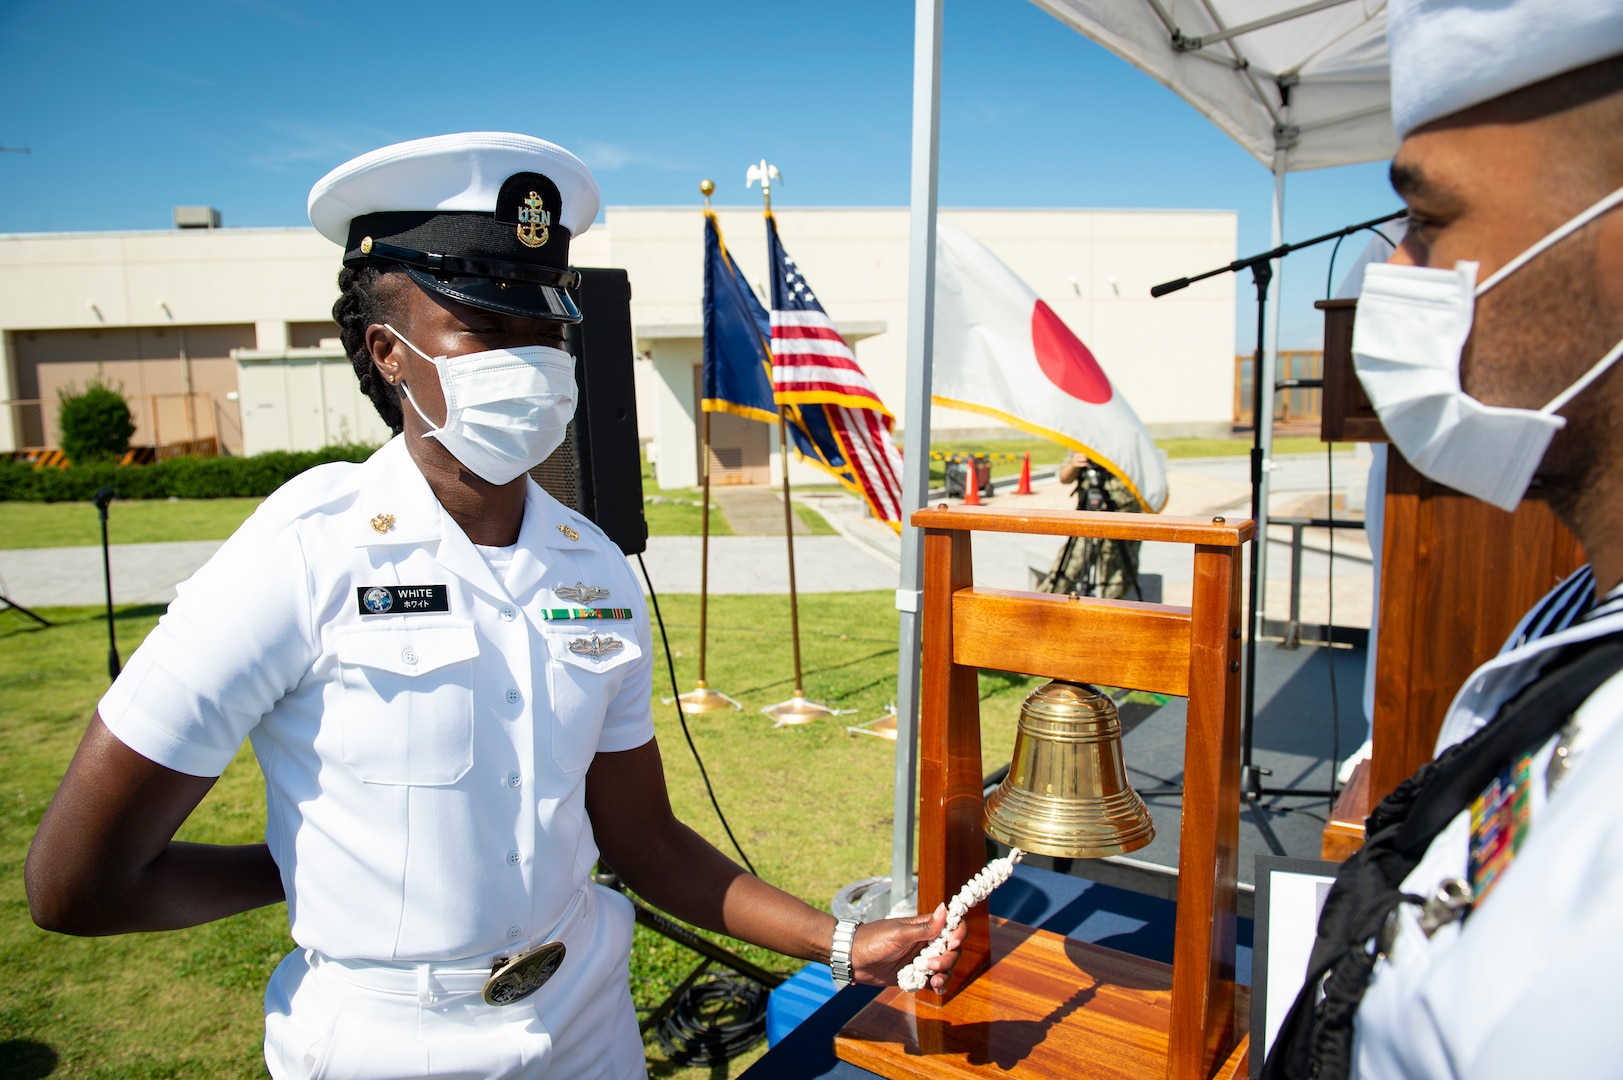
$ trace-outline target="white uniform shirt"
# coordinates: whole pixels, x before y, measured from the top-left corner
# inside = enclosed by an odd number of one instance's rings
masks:
[[[1399,905],[1399,931],[1389,956],[1379,960],[1356,1019],[1355,1075],[1366,1078],[1522,1078],[1551,1071],[1564,1078],[1623,1076],[1623,1028],[1616,1011],[1623,994],[1623,830],[1623,723],[1623,674],[1603,684],[1574,714],[1579,734],[1571,746],[1576,758],[1555,793],[1547,797],[1545,778],[1556,740],[1552,737],[1535,756],[1531,772],[1530,827],[1527,839],[1492,891],[1463,924],[1454,922],[1425,937],[1416,905]],[[1616,592],[1589,619],[1522,645],[1520,627],[1506,652],[1478,670],[1455,699],[1438,738],[1438,752],[1470,736],[1493,718],[1502,704],[1535,678],[1554,649],[1623,629],[1623,607]],[[1465,810],[1444,829],[1402,885],[1404,891],[1430,897],[1445,878],[1468,878],[1470,814]],[[1546,601],[1534,613],[1561,608]]]
[[[292,936],[299,944],[338,959],[448,960],[488,955],[547,933],[587,881],[598,854],[584,806],[584,774],[597,752],[629,750],[651,740],[651,644],[643,595],[622,553],[595,527],[529,482],[519,543],[501,580],[437,501],[398,437],[362,464],[325,465],[290,480],[189,581],[99,705],[106,726],[137,753],[180,772],[218,776],[246,737],[252,741],[267,783],[267,839],[287,892]],[[365,614],[364,591],[375,586],[444,586],[449,611]],[[545,620],[545,610],[586,606],[629,608],[632,620]],[[557,598],[555,589],[579,584],[606,587],[610,595],[589,605]],[[621,646],[596,656],[569,647],[594,636]]]

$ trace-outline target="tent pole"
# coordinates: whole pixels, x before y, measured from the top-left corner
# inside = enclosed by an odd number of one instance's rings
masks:
[[[1254,615],[1259,638],[1266,610],[1268,549],[1266,534],[1272,473],[1273,421],[1276,403],[1278,373],[1278,346],[1282,312],[1281,300],[1283,260],[1274,260],[1269,299],[1270,315],[1266,330],[1267,335],[1263,363],[1264,411],[1258,420],[1263,458],[1260,497],[1261,516],[1257,523],[1260,553],[1259,608]],[[1284,244],[1283,227],[1287,151],[1276,150],[1273,171],[1273,190],[1271,224],[1271,247]]]
[[[900,614],[890,911],[891,915],[913,914],[917,903],[912,884],[917,797],[916,793],[918,692],[921,640],[922,536],[909,520],[913,511],[923,507],[928,491],[931,415],[931,370],[934,324],[942,0],[915,0],[914,66],[910,208],[909,275],[901,550],[901,567],[895,602]]]
[[[1251,750],[1254,739],[1257,649],[1265,628],[1269,502],[1276,382],[1282,260],[1276,259],[1269,264],[1269,272],[1258,297],[1257,360],[1253,364],[1253,415],[1254,441],[1252,475],[1252,510],[1256,528],[1250,567],[1249,600],[1251,606],[1242,717],[1242,794],[1253,802],[1263,793],[1262,777],[1270,773],[1251,764]],[[1287,151],[1275,149],[1271,225],[1271,246],[1278,249],[1283,243],[1283,214]]]

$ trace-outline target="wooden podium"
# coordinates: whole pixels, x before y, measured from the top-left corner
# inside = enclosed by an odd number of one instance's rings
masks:
[[[912,522],[924,530],[923,652],[920,715],[919,911],[931,911],[985,865],[978,670],[986,668],[1188,697],[1188,710],[1174,961],[1170,966],[989,917],[983,904],[968,914],[968,938],[946,993],[884,991],[843,1029],[835,1042],[838,1057],[889,1078],[973,1076],[1205,1079],[1237,1065],[1250,999],[1235,980],[1242,545],[1253,537],[1252,521],[1057,511],[1012,514],[985,507],[917,511]],[[1193,601],[1186,607],[974,587],[970,535],[975,530],[1190,544],[1194,566]]]

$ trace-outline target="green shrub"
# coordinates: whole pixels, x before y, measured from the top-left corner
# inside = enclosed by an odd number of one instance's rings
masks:
[[[302,452],[273,451],[249,457],[181,457],[146,465],[116,465],[108,461],[57,469],[35,469],[32,465],[18,461],[0,463],[0,501],[86,501],[101,487],[111,485],[120,499],[264,497],[294,476],[317,465],[338,461],[363,462],[377,447],[360,444],[343,444]]]
[[[77,465],[116,460],[126,452],[135,429],[128,404],[122,394],[98,380],[92,380],[81,393],[70,386],[58,391],[61,447],[71,462]]]

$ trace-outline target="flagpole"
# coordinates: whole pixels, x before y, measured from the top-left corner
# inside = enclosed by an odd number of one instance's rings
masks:
[[[803,724],[834,714],[834,710],[825,705],[808,700],[804,693],[798,617],[798,601],[793,538],[795,516],[791,496],[790,464],[784,403],[779,402],[778,407],[780,451],[785,518],[794,673],[794,690],[790,700],[762,709],[763,714],[773,719],[776,727]],[[773,179],[782,181],[781,172],[763,158],[757,165],[752,165],[747,172],[746,187],[757,178],[761,183],[766,217],[771,215],[770,191]]]
[[[728,708],[741,709],[741,705],[730,697],[709,688],[706,681],[708,582],[708,546],[710,530],[710,494],[711,414],[700,402],[702,421],[702,448],[701,583],[699,625],[700,634],[698,672],[695,689],[679,696],[678,700],[684,713],[694,715],[720,711]],[[714,190],[713,182],[704,178],[699,187],[705,199],[705,212],[710,212],[710,197]]]

